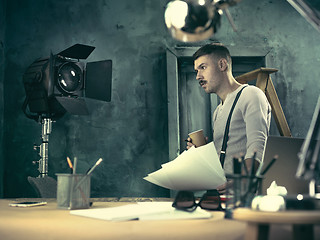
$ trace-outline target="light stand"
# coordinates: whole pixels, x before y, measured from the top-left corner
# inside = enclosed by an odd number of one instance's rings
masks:
[[[302,178],[306,180],[310,181],[309,188],[309,194],[312,198],[316,196],[316,192],[315,192],[317,184],[319,184],[320,176],[320,142],[319,138],[320,126],[320,97],[319,95],[318,100],[313,116],[306,138],[302,146],[299,154],[300,162],[297,171],[296,175],[298,178]]]
[[[48,157],[49,135],[51,134],[52,126],[52,118],[39,116],[39,122],[41,122],[42,128],[42,132],[41,136],[42,142],[39,146],[35,145],[33,150],[39,150],[40,159],[37,161],[33,161],[34,164],[38,163],[39,176],[35,177],[28,176],[28,180],[31,185],[34,189],[39,197],[52,198],[56,198],[56,191],[57,183],[54,178],[48,176]]]
[[[48,153],[49,137],[50,133],[51,135],[52,127],[52,120],[49,118],[42,118],[41,120],[42,130],[42,134],[41,136],[42,142],[39,146],[35,146],[34,148],[36,151],[38,147],[39,148],[39,152],[40,158],[38,161],[34,161],[33,163],[38,163],[39,165],[38,169],[40,174],[39,177],[42,178],[48,175]]]

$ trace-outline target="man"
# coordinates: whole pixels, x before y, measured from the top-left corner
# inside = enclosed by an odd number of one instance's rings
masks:
[[[262,160],[266,139],[269,131],[271,115],[271,108],[265,95],[259,88],[245,84],[241,84],[236,81],[232,74],[232,62],[230,54],[227,48],[221,44],[207,44],[195,52],[193,56],[194,62],[194,68],[197,74],[196,78],[206,93],[214,93],[218,95],[221,101],[213,115],[213,140],[219,157],[222,146],[227,119],[231,108],[238,92],[243,88],[242,92],[235,106],[231,119],[225,159],[223,167],[226,173],[233,173],[233,158],[241,154],[245,154],[246,163],[248,167],[252,166],[252,161],[255,161],[255,169]],[[217,188],[220,193],[224,193],[226,186],[224,185]],[[193,146],[189,139],[187,148]],[[251,158],[255,156],[254,160]]]

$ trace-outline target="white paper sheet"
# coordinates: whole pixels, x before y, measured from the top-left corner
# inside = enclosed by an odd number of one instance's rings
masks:
[[[209,218],[213,217],[211,213],[201,209],[202,208],[198,208],[193,212],[188,212],[177,210],[172,207],[172,202],[140,202],[137,204],[130,204],[122,206],[109,208],[83,209],[85,210],[74,210],[70,211],[70,214],[84,217],[88,217],[102,220],[117,221],[123,221],[136,219],[137,220],[163,220],[186,219]]]
[[[185,151],[174,160],[162,165],[162,168],[150,174],[146,177],[144,179],[154,184],[173,190],[189,190],[194,191],[214,189],[226,182],[225,174],[222,168],[217,154],[213,142],[197,148],[193,147],[187,151]]]
[[[145,179],[155,184],[166,188],[170,188],[171,185],[172,187],[172,183],[165,172],[163,171],[158,170],[158,171],[148,174],[148,175]]]

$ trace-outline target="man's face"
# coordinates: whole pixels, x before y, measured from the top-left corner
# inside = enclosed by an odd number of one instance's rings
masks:
[[[208,55],[203,55],[205,56],[201,56],[194,61],[194,68],[196,72],[197,73],[196,78],[199,82],[200,86],[204,89],[206,93],[216,93],[220,85],[219,70],[215,61],[214,63],[214,58]]]

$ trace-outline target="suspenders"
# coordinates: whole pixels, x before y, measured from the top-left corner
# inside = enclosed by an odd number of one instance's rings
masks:
[[[224,166],[225,157],[226,153],[227,143],[229,136],[229,130],[231,118],[233,111],[238,100],[241,94],[243,89],[248,86],[244,86],[237,94],[232,106],[230,110],[230,112],[227,121],[224,134],[223,142],[220,154],[220,161],[223,168]]]

